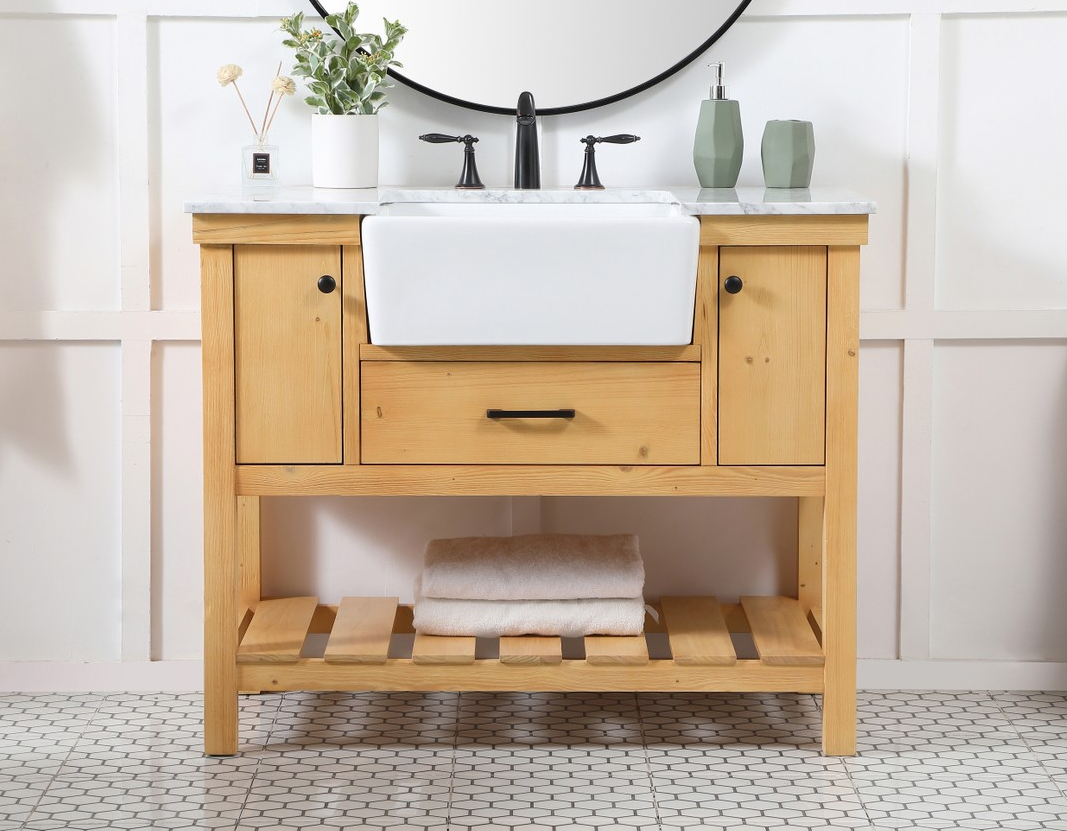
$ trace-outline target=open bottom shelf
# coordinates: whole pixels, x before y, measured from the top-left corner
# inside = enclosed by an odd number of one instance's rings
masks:
[[[411,606],[399,605],[395,598],[344,598],[339,606],[320,605],[314,596],[262,601],[244,614],[237,660],[238,685],[243,690],[506,691],[767,691],[820,693],[823,689],[823,654],[810,622],[795,599],[780,597],[743,597],[739,605],[722,604],[710,597],[663,598],[658,607],[659,623],[650,617],[646,633],[665,632],[670,648],[669,658],[650,657],[645,635],[634,637],[591,636],[583,639],[584,658],[564,658],[560,637],[498,638],[499,658],[476,658],[476,638],[415,635],[414,641],[398,655],[396,635],[411,635]],[[738,659],[731,642],[730,632],[750,632],[760,659]],[[305,642],[311,634],[329,635],[321,657],[308,657]]]

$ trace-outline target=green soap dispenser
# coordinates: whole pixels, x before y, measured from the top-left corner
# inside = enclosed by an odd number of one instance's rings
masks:
[[[715,72],[715,81],[710,90],[710,98],[701,103],[694,144],[694,163],[701,188],[732,188],[736,185],[742,161],[744,143],[738,101],[727,99],[723,78],[724,63],[710,64]]]

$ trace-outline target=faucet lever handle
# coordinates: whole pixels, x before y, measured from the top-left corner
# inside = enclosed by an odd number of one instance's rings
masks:
[[[632,134],[617,134],[612,136],[600,137],[589,135],[579,140],[586,145],[584,163],[579,182],[575,185],[573,189],[584,190],[595,190],[604,189],[597,173],[595,159],[595,145],[599,143],[626,144],[633,143],[640,140],[639,136]]]
[[[419,140],[438,144],[443,143],[462,142],[467,138],[473,139],[474,142],[478,139],[470,136],[454,136],[436,132],[434,133],[429,133],[419,136]]]
[[[485,185],[481,181],[476,167],[474,143],[479,142],[478,138],[469,134],[461,136],[455,136],[439,133],[430,133],[419,136],[420,140],[437,144],[459,142],[464,143],[464,164],[460,179],[455,186],[456,189],[485,189]]]

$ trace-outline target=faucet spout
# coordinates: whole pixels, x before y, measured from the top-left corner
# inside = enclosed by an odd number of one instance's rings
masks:
[[[516,144],[514,188],[519,189],[540,189],[540,167],[535,105],[532,93],[525,91],[519,95],[516,108],[517,137]]]

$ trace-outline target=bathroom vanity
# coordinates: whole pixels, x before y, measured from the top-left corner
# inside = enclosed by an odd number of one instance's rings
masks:
[[[373,343],[364,290],[361,220],[392,200],[417,197],[369,191],[329,192],[293,189],[266,203],[212,196],[186,204],[201,251],[205,466],[205,751],[216,756],[238,752],[238,691],[336,690],[790,691],[822,694],[824,753],[849,756],[855,748],[855,660],[856,437],[859,265],[873,204],[840,194],[762,190],[670,191],[685,213],[700,217],[692,341],[676,345],[384,345]],[[411,610],[393,598],[348,596],[360,588],[338,586],[339,605],[320,604],[315,597],[260,597],[260,497],[298,495],[600,495],[797,497],[797,589],[790,597],[742,597],[736,605],[708,597],[661,598],[646,631],[667,631],[672,657],[650,659],[644,637],[587,637],[582,659],[564,659],[558,637],[500,638],[498,659],[475,658],[474,639],[415,635],[410,654],[389,653],[392,635],[411,632]],[[435,200],[640,200],[637,192],[499,191],[464,193],[440,190],[416,198]],[[739,659],[729,633],[751,633],[759,659]],[[324,654],[302,654],[308,633],[329,633]],[[528,418],[531,411],[564,413],[558,418]],[[494,408],[519,416],[487,419]]]

